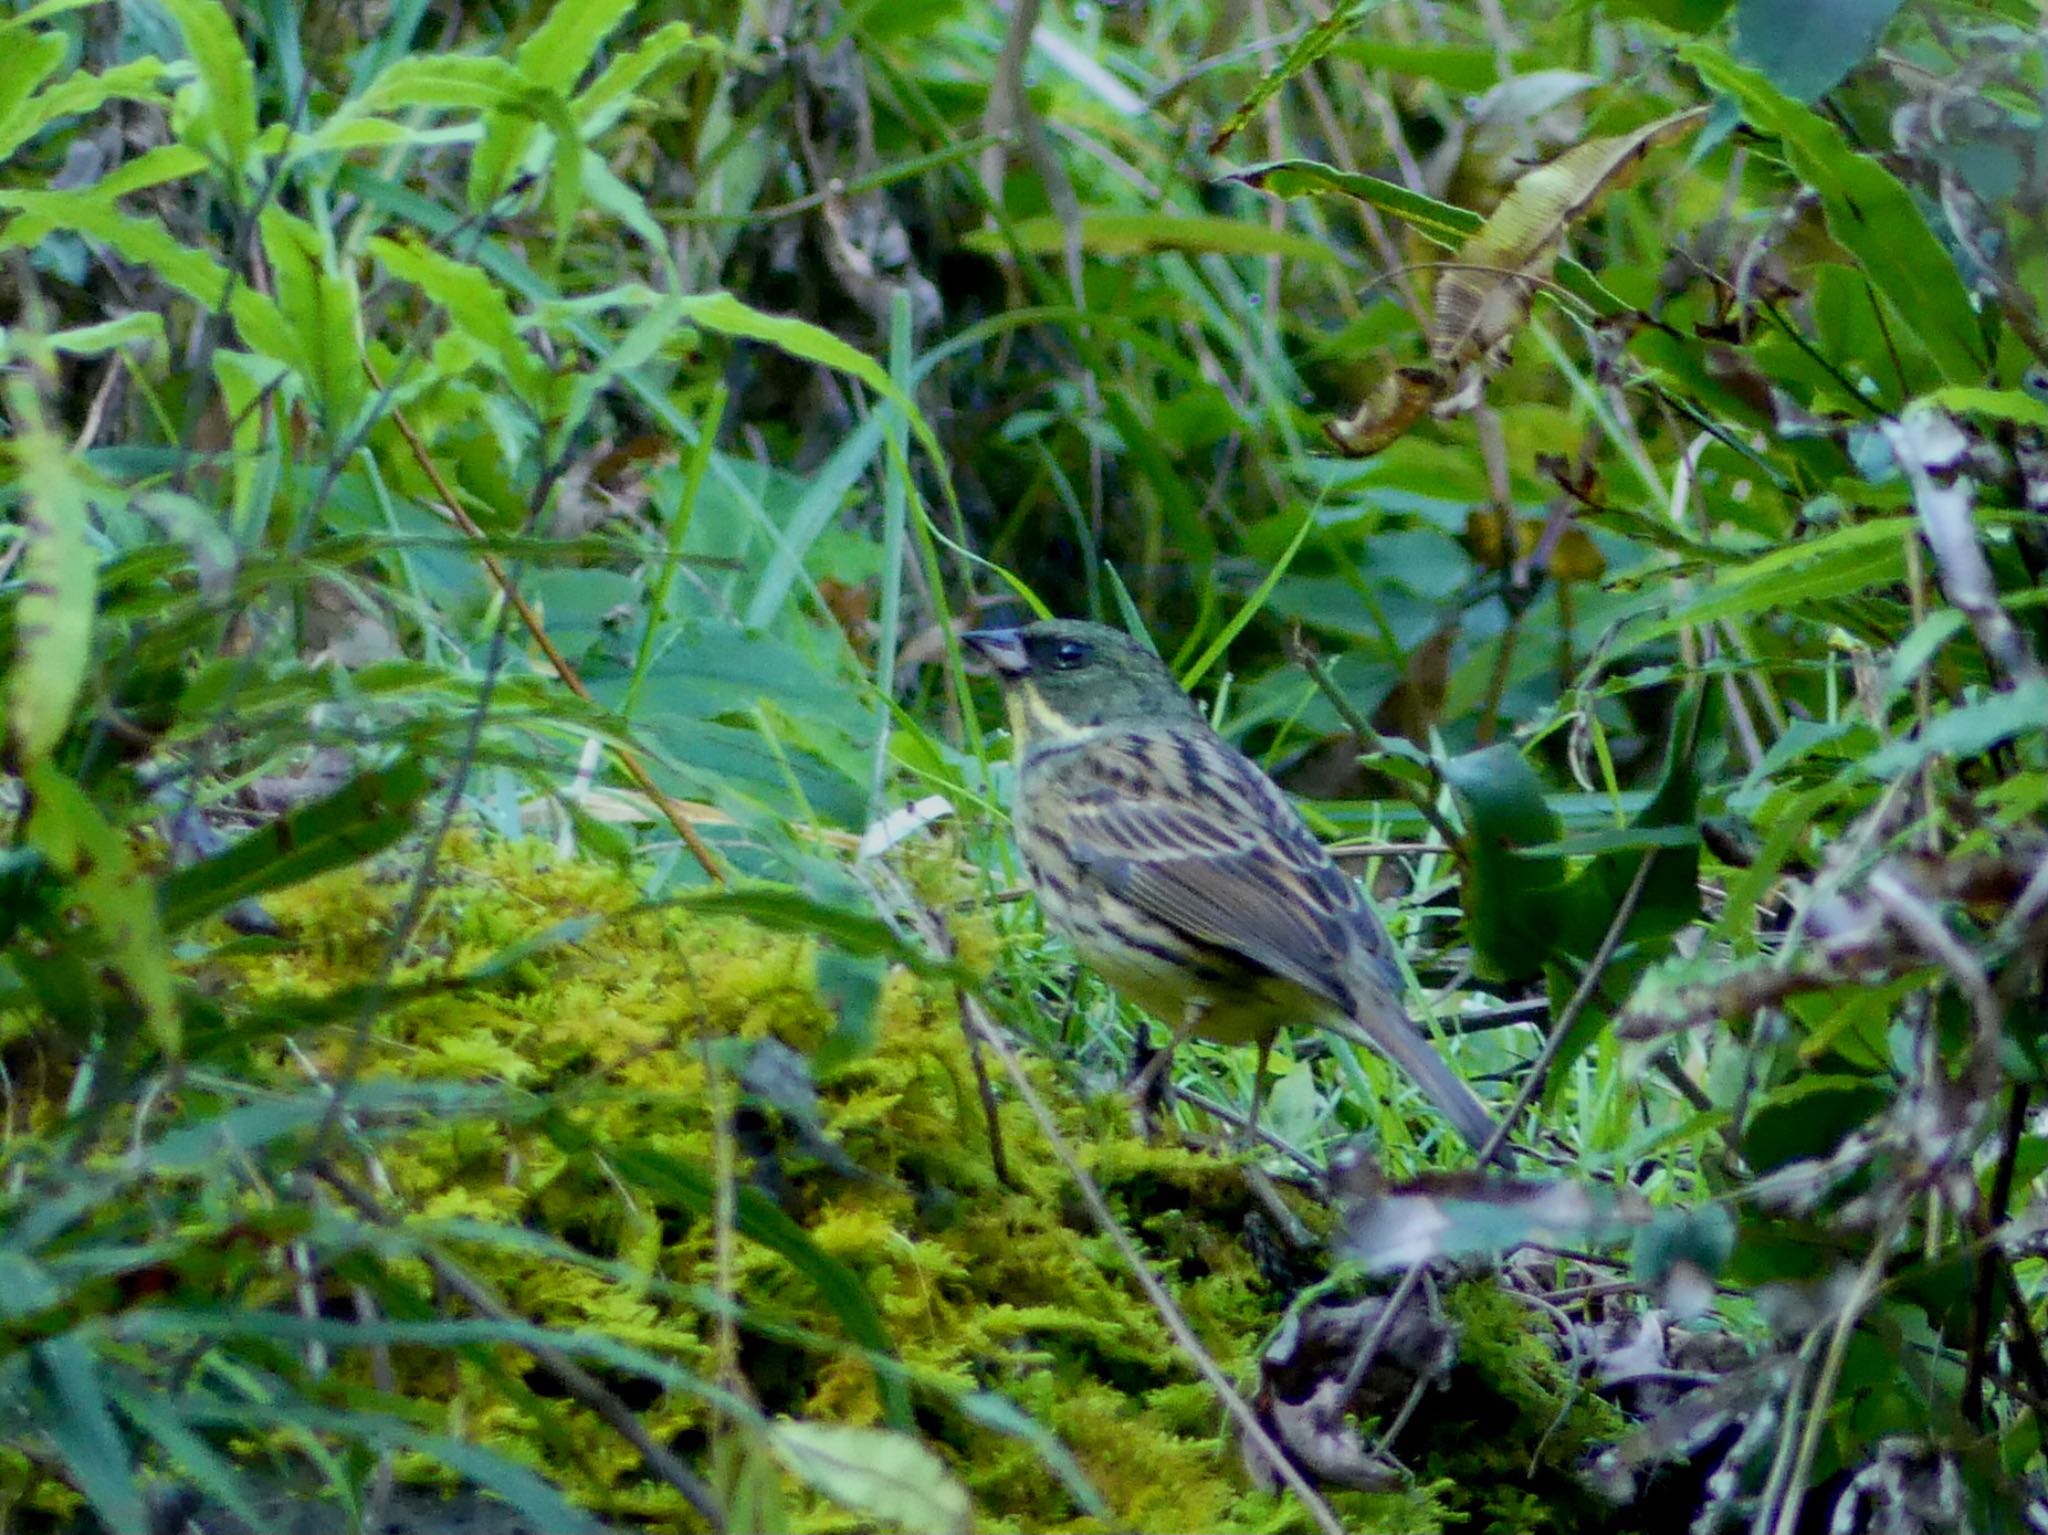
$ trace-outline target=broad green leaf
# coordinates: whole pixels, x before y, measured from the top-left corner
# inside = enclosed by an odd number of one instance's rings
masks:
[[[25,31],[34,24],[51,17],[97,4],[101,0],[40,0],[0,22],[0,34],[18,30]]]
[[[1492,50],[1481,46],[1409,45],[1374,39],[1346,38],[1331,50],[1335,56],[1350,59],[1373,69],[1383,69],[1392,74],[1433,80],[1451,90],[1472,94],[1482,93],[1498,83],[1500,66]]]
[[[520,110],[536,112],[540,93],[523,73],[505,59],[466,55],[414,55],[396,61],[367,86],[353,104],[349,116],[365,115],[394,107],[422,107],[477,111]]]
[[[30,385],[18,379],[10,388],[14,437],[12,448],[21,491],[20,596],[15,616],[14,650],[7,678],[7,744],[11,767],[26,772],[47,758],[67,731],[87,675],[92,648],[96,561],[90,542],[90,506],[82,470],[46,425]]]
[[[777,1422],[769,1428],[769,1441],[782,1464],[842,1507],[901,1530],[933,1535],[966,1535],[973,1525],[970,1495],[933,1451],[908,1433],[820,1422]]]
[[[31,799],[24,839],[67,884],[70,896],[90,918],[108,952],[108,961],[125,983],[152,1035],[166,1054],[176,1055],[182,1027],[169,957],[158,914],[155,894],[123,836],[107,823],[85,792],[46,761],[23,774]]]
[[[901,408],[939,475],[945,475],[946,455],[924,415],[878,362],[817,325],[798,318],[768,314],[723,291],[672,300],[680,319],[712,331],[771,344],[792,355],[853,376],[880,395]]]
[[[1837,125],[1781,93],[1763,75],[1734,63],[1708,44],[1694,43],[1680,53],[1712,88],[1734,97],[1752,127],[1779,140],[1793,172],[1819,194],[1830,234],[1857,260],[1887,302],[1896,320],[1918,338],[1947,383],[1983,385],[1987,369],[1979,318],[1949,252],[1926,224],[1909,191],[1876,159],[1851,149]]]
[[[1444,766],[1444,778],[1458,801],[1467,830],[1467,855],[1460,895],[1477,971],[1488,979],[1519,980],[1539,973],[1554,949],[1559,933],[1564,867],[1559,857],[1520,857],[1519,849],[1557,841],[1562,824],[1545,799],[1541,781],[1514,747],[1503,743],[1451,759]]]
[[[1665,940],[1694,921],[1699,912],[1697,822],[1699,783],[1695,760],[1706,697],[1705,689],[1694,687],[1673,711],[1663,776],[1652,799],[1632,821],[1629,829],[1637,834],[1678,833],[1680,837],[1667,843],[1651,840],[1651,865],[1623,938],[1640,946],[1634,960],[1654,959]],[[1640,866],[1644,850],[1618,848],[1600,853],[1578,871],[1565,891],[1566,919],[1560,934],[1561,947],[1582,959],[1590,959],[1599,946]]]
[[[93,192],[103,199],[112,199],[202,173],[209,163],[203,154],[189,145],[173,143],[157,146],[116,167],[94,185]]]
[[[844,509],[845,499],[879,452],[885,422],[882,412],[874,412],[841,443],[827,460],[814,471],[808,488],[780,532],[780,539],[748,603],[742,622],[749,629],[766,629],[778,615],[815,541]]]
[[[1788,5],[1782,0],[1739,0],[1736,9],[1736,53],[1746,62],[1758,68],[1779,89],[1800,102],[1813,102],[1840,83],[1853,67],[1870,54],[1903,0],[1804,0]]]
[[[218,156],[234,187],[240,188],[256,136],[257,120],[255,73],[233,19],[222,0],[158,0],[178,25],[198,76],[196,84],[180,95],[180,108],[189,114],[188,130],[208,152]]]
[[[1203,214],[1092,212],[1082,214],[1076,231],[1082,250],[1106,258],[1151,254],[1163,251],[1240,256],[1283,256],[1324,265],[1348,266],[1350,260],[1341,248],[1302,233],[1231,218]],[[1051,214],[1018,219],[1010,230],[1021,249],[1036,255],[1056,256],[1066,249],[1066,232],[1060,220]],[[968,247],[992,253],[1005,247],[999,234],[979,230],[965,238]]]
[[[1557,1102],[1571,1076],[1567,1067],[1592,1045],[1608,1022],[1607,1006],[1618,1005],[1633,989],[1637,976],[1666,953],[1675,935],[1694,923],[1700,915],[1697,752],[1708,692],[1695,684],[1673,710],[1662,779],[1650,801],[1633,819],[1628,830],[1650,842],[1649,848],[1603,850],[1578,871],[1563,891],[1557,950],[1589,965],[1613,926],[1647,856],[1650,862],[1614,957],[1600,982],[1601,1005],[1586,1007],[1558,1047],[1550,1069],[1546,1100]],[[1679,839],[1660,845],[1659,833],[1680,833]]]
[[[335,793],[302,806],[245,837],[217,855],[173,873],[162,884],[164,926],[173,933],[236,903],[366,859],[408,834],[415,809],[432,784],[417,760],[403,759],[392,767],[363,773]]]
[[[1719,22],[1730,6],[1732,0],[1605,0],[1608,13],[1620,17],[1641,17],[1679,31],[1697,34],[1707,30]]]

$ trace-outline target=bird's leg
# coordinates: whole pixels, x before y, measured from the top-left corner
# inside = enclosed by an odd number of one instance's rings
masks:
[[[1148,1119],[1146,1111],[1157,1092],[1162,1108],[1170,1108],[1172,1097],[1171,1061],[1177,1047],[1197,1032],[1207,1009],[1206,1002],[1194,1001],[1187,1005],[1182,1022],[1166,1045],[1147,1060],[1131,1085],[1142,1119]]]

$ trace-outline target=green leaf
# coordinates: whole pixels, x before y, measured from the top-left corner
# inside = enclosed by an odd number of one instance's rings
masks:
[[[841,514],[847,496],[878,455],[886,422],[882,412],[873,412],[841,442],[828,459],[812,473],[810,484],[789,516],[778,543],[746,607],[742,621],[748,629],[765,629],[774,621],[797,580],[813,544]]]
[[[507,59],[467,55],[413,55],[394,62],[366,87],[353,104],[351,116],[365,115],[394,107],[422,107],[479,111],[512,110],[535,111],[535,90],[532,82]]]
[[[180,106],[189,113],[187,134],[220,160],[234,188],[240,189],[257,132],[255,70],[238,34],[234,20],[220,0],[158,0],[178,26],[198,76],[196,85],[181,95]]]
[[[369,241],[374,256],[393,275],[416,286],[425,297],[445,310],[452,328],[481,343],[494,359],[496,368],[530,404],[539,404],[548,384],[548,371],[525,339],[504,290],[478,267],[418,242],[401,242],[379,237]]]
[[[417,1422],[356,1410],[325,1410],[293,1402],[270,1405],[265,1410],[283,1424],[298,1424],[311,1433],[340,1436],[393,1451],[421,1455],[438,1462],[498,1498],[523,1517],[527,1528],[570,1535],[599,1535],[606,1527],[567,1501],[561,1493],[528,1468],[490,1450],[449,1436],[422,1432]]]
[[[1874,48],[1903,0],[1802,0],[1794,6],[1779,0],[1739,0],[1736,10],[1736,54],[1759,69],[1777,88],[1799,101],[1811,103],[1840,83]]]
[[[1077,233],[1082,250],[1106,258],[1151,254],[1162,251],[1239,256],[1283,256],[1324,265],[1348,266],[1349,259],[1340,247],[1299,232],[1226,217],[1194,214],[1089,212],[1080,217]],[[1054,257],[1066,249],[1066,232],[1060,220],[1050,214],[1016,220],[1010,231],[1020,248],[1029,253]],[[994,253],[1005,244],[994,232],[978,231],[966,237],[968,247]]]
[[[1057,1476],[1085,1512],[1109,1525],[1117,1522],[1109,1506],[1070,1451],[1053,1432],[1006,1397],[992,1391],[976,1391],[961,1396],[955,1403],[964,1416],[998,1433],[1021,1441],[1031,1448],[1043,1464]]]
[[[1683,839],[1656,846],[1634,911],[1622,940],[1639,946],[1632,958],[1639,962],[1655,959],[1671,936],[1690,924],[1699,914],[1697,805],[1699,788],[1695,759],[1706,697],[1705,689],[1694,687],[1674,710],[1663,775],[1656,793],[1630,824],[1630,831],[1655,842],[1655,833],[1677,833]],[[1577,873],[1565,892],[1565,918],[1559,946],[1584,960],[1595,954],[1635,877],[1644,852],[1618,849],[1601,853]]]
[[[1916,770],[1934,755],[1977,756],[2004,742],[2030,733],[2038,735],[2048,728],[2048,681],[2034,676],[2013,689],[1950,710],[1938,716],[1911,738],[1894,742],[1853,765],[1846,771],[1887,783]]]
[[[1900,580],[1904,570],[1906,538],[1913,536],[1915,524],[1911,517],[1881,517],[1772,549],[1745,563],[1722,568],[1700,596],[1662,615],[1632,637],[1637,644],[1653,641],[1686,626],[1763,613],[1795,611],[1802,606]]]
[[[2048,404],[2022,391],[1953,385],[1935,389],[1922,398],[1924,402],[1953,413],[1972,415],[2048,431]]]
[[[1349,59],[1373,69],[1383,69],[1393,74],[1431,80],[1454,91],[1479,95],[1499,82],[1499,64],[1492,49],[1477,46],[1421,45],[1402,44],[1376,39],[1349,38],[1339,42],[1332,51],[1335,56]]]
[[[1617,17],[1640,17],[1683,32],[1698,34],[1714,26],[1728,10],[1731,0],[1607,0],[1606,10]]]
[[[105,322],[68,328],[51,334],[46,343],[54,350],[75,356],[98,356],[133,344],[144,355],[166,351],[167,343],[162,315],[154,311],[136,311]]]
[[[100,1365],[81,1337],[68,1336],[35,1345],[27,1411],[30,1420],[55,1450],[76,1490],[87,1499],[105,1528],[122,1533],[152,1528],[132,1457],[109,1408],[100,1382]]]
[[[1273,70],[1263,75],[1245,98],[1226,118],[1206,146],[1211,154],[1219,153],[1264,107],[1285,85],[1328,53],[1377,6],[1377,0],[1344,0],[1313,26],[1304,31]]]
[[[784,886],[742,887],[691,891],[671,898],[672,903],[703,911],[708,915],[739,917],[777,931],[807,933],[823,938],[850,954],[877,956],[903,963],[921,973],[966,981],[970,979],[905,943],[884,923],[867,913],[823,902]]]
[[[96,561],[89,539],[90,508],[81,469],[45,424],[31,384],[18,378],[8,387],[14,427],[13,458],[20,477],[20,595],[14,619],[14,652],[7,676],[7,750],[15,771],[27,772],[47,757],[67,731],[89,670],[95,603]]]
[[[358,295],[352,275],[331,265],[319,230],[274,205],[264,208],[260,221],[262,241],[275,289],[275,302],[294,367],[305,384],[308,398],[332,438],[346,432],[365,396],[367,385],[362,359]]]
[[[364,772],[335,793],[302,806],[241,839],[216,856],[173,873],[161,885],[165,929],[175,932],[237,903],[361,861],[400,841],[410,830],[415,809],[432,785],[419,762],[407,757],[387,769]]]
[[[1486,222],[1481,215],[1413,191],[1400,184],[1369,175],[1344,171],[1318,161],[1296,158],[1251,165],[1226,177],[1283,198],[1331,194],[1351,197],[1390,214],[1447,251],[1455,251]],[[1619,315],[1630,308],[1583,265],[1568,258],[1558,259],[1554,275],[1559,286],[1601,315]]]
[[[972,1504],[967,1492],[933,1451],[907,1433],[818,1422],[777,1422],[769,1428],[769,1442],[782,1464],[842,1507],[906,1531],[964,1535],[973,1527]]]
[[[679,319],[715,332],[771,344],[791,355],[855,377],[885,399],[901,408],[936,470],[942,474],[948,458],[922,412],[878,362],[817,325],[792,317],[767,314],[724,291],[670,300]]]
[[[156,1442],[164,1457],[166,1469],[199,1490],[253,1530],[265,1522],[256,1509],[256,1496],[235,1466],[178,1415],[176,1398],[155,1390],[133,1390],[116,1381],[112,1393],[114,1401],[135,1426]]]
[[[4,161],[29,140],[62,117],[98,110],[107,100],[122,99],[160,105],[163,98],[157,87],[171,67],[163,59],[145,58],[118,65],[96,74],[81,71],[27,99],[10,112],[0,114],[0,161]],[[108,179],[123,173],[117,169]]]
[[[117,211],[97,192],[0,190],[0,208],[16,208],[20,214],[0,234],[0,249],[38,244],[51,230],[62,229],[107,246],[124,259],[147,268],[161,280],[212,310],[218,310],[230,285],[227,269],[207,254],[178,242],[158,223]]]
[[[1948,250],[1928,227],[1908,190],[1874,158],[1852,151],[1838,126],[1781,93],[1763,75],[1735,64],[1710,45],[1695,42],[1680,52],[1710,87],[1734,97],[1752,127],[1779,140],[1792,171],[1819,193],[1830,234],[1857,260],[1886,301],[1897,323],[1916,335],[1947,383],[1981,386],[1987,370],[1978,316]]]
[[[587,69],[605,40],[633,8],[635,0],[582,0],[578,4],[553,6],[544,12],[542,22],[518,48],[514,60],[520,70],[541,86],[566,93]]]
[[[108,958],[134,998],[153,1037],[167,1055],[178,1052],[181,1023],[170,964],[153,889],[140,870],[125,839],[105,821],[84,790],[45,761],[23,774],[31,799],[24,839],[69,886],[69,894],[90,918],[108,952]]]
[[[1519,980],[1538,973],[1550,957],[1558,938],[1564,869],[1561,858],[1518,856],[1518,849],[1558,841],[1562,823],[1545,799],[1541,781],[1514,747],[1504,743],[1450,759],[1443,772],[1464,816],[1469,844],[1461,894],[1476,970],[1488,979]]]
[[[575,97],[571,107],[582,124],[586,139],[602,128],[611,114],[623,106],[644,83],[675,58],[693,52],[722,56],[729,51],[721,40],[700,35],[687,23],[678,21],[665,24],[632,49],[614,58],[588,89]]]
[[[26,104],[62,61],[68,51],[68,42],[60,32],[46,31],[6,39],[7,46],[0,49],[0,153],[11,149],[12,131]],[[14,144],[29,135],[21,134]]]

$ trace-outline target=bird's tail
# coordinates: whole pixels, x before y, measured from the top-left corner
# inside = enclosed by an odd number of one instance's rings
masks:
[[[1464,1080],[1460,1078],[1399,1007],[1385,996],[1366,996],[1353,1008],[1350,1020],[1368,1044],[1407,1073],[1475,1151],[1484,1150],[1497,1129],[1497,1122]]]

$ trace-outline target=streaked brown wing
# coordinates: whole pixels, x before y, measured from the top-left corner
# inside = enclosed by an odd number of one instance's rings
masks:
[[[1177,730],[1138,732],[1092,743],[1054,768],[1074,862],[1111,892],[1203,946],[1234,953],[1348,1010],[1353,1001],[1346,973],[1361,949],[1384,965],[1388,955],[1377,923],[1282,793],[1253,764],[1215,737]]]

